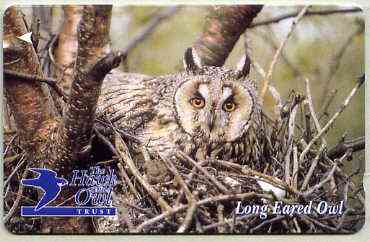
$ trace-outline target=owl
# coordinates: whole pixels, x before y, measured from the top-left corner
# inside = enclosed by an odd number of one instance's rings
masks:
[[[235,70],[230,70],[223,67],[203,66],[194,49],[188,48],[184,56],[184,71],[159,77],[153,77],[137,74],[127,74],[115,72],[107,76],[103,84],[102,93],[98,102],[99,117],[104,119],[122,132],[139,140],[141,145],[154,157],[156,154],[167,159],[175,159],[177,149],[198,160],[210,157],[221,159],[237,161],[247,161],[253,147],[261,116],[261,111],[254,84],[246,77],[249,72],[249,59],[245,58]],[[152,166],[147,167],[148,172],[154,172],[153,177],[159,176]]]

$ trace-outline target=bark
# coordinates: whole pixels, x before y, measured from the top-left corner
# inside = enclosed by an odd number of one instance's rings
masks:
[[[202,64],[212,66],[222,66],[229,55],[240,36],[246,29],[261,10],[263,5],[235,5],[233,6],[219,6],[211,7],[209,13],[206,18],[202,35],[200,37],[193,45],[202,61]]]
[[[78,36],[79,45],[74,74],[74,80],[71,87],[69,101],[66,114],[64,118],[64,137],[68,149],[64,156],[67,157],[69,153],[74,161],[85,157],[84,153],[88,153],[91,139],[91,135],[94,121],[97,101],[100,94],[101,85],[104,78],[111,68],[101,64],[110,57],[103,58],[109,53],[109,32],[110,26],[111,6],[84,6],[82,20],[79,25]],[[119,64],[120,59],[116,56]],[[117,64],[116,59],[113,64]]]
[[[58,44],[55,50],[55,61],[59,68],[57,70],[57,78],[60,84],[64,90],[69,90],[73,79],[73,65],[76,59],[78,43],[77,37],[77,30],[78,24],[81,18],[82,6],[70,5],[63,6],[64,16],[64,20],[61,31],[58,37]]]
[[[68,175],[76,164],[76,161],[86,161],[89,155],[89,149],[95,116],[95,110],[102,82],[106,74],[120,63],[120,56],[115,54],[107,54],[109,50],[109,35],[111,11],[112,6],[84,6],[82,13],[82,17],[78,31],[78,54],[74,70],[74,74],[67,110],[63,120],[63,126],[58,130],[59,134],[59,139],[55,142],[58,146],[51,152],[58,166],[56,168],[60,174]],[[70,234],[81,233],[89,233],[92,231],[90,218],[66,218],[62,219],[54,218],[49,218],[43,224],[43,233],[66,233]],[[71,189],[61,193],[59,201],[56,201],[57,204],[66,200],[75,194],[75,190]]]
[[[77,168],[77,162],[82,159],[79,154],[83,153],[90,144],[97,102],[102,82],[106,74],[113,68],[117,67],[121,60],[121,53],[109,53],[109,34],[111,11],[112,6],[85,6],[83,10],[83,17],[80,24],[78,37],[79,45],[71,92],[66,112],[62,120],[55,118],[49,109],[48,99],[42,91],[39,81],[43,78],[40,65],[32,44],[26,44],[18,41],[16,37],[26,32],[23,20],[14,7],[9,8],[5,13],[4,20],[5,37],[9,43],[13,43],[8,49],[4,50],[6,73],[4,83],[10,108],[15,118],[17,131],[22,138],[22,143],[28,147],[36,167],[42,162],[42,166],[50,168],[58,172],[58,176],[67,176],[72,169]],[[42,219],[42,233],[91,233],[90,219],[82,218],[64,218],[62,219],[49,217]],[[74,190],[64,190],[54,204],[59,204],[74,195]],[[13,58],[8,61],[7,56]],[[34,80],[29,79],[35,76]]]
[[[17,131],[20,136],[25,149],[33,152],[37,150],[42,142],[41,137],[46,135],[48,128],[54,121],[52,117],[50,108],[46,94],[43,91],[40,83],[34,82],[26,82],[18,78],[5,78],[4,83],[6,99],[14,117]],[[15,7],[9,7],[4,14],[4,40],[13,44],[6,50],[4,50],[4,67],[9,70],[26,73],[27,74],[43,76],[36,52],[31,44],[17,40],[16,37],[28,33],[22,17]],[[14,53],[10,61],[8,57]],[[12,49],[17,51],[13,52]]]

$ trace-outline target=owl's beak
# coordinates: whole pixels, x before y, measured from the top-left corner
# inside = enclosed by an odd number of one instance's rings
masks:
[[[207,125],[208,123],[209,131],[213,131],[212,130],[214,126],[215,120],[215,116],[211,114],[212,115],[209,115],[208,121]]]

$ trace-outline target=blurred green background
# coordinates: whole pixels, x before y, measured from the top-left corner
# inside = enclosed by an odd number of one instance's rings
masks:
[[[303,18],[288,41],[274,70],[271,84],[275,86],[283,99],[287,99],[292,90],[305,94],[305,86],[302,76],[309,78],[315,109],[320,114],[330,91],[338,90],[329,109],[329,118],[324,116],[320,121],[323,125],[339,107],[354,86],[358,77],[364,73],[364,22],[362,12],[347,14],[339,14],[324,16],[311,16]],[[184,50],[192,45],[202,31],[204,20],[207,10],[207,6],[183,6],[176,14],[162,22],[155,30],[153,34],[148,37],[129,54],[126,71],[142,73],[155,76],[175,72],[181,70]],[[293,18],[274,24],[256,27],[246,31],[248,45],[252,54],[253,59],[267,72],[276,49],[289,30]],[[122,49],[134,35],[139,32],[162,7],[131,7],[115,7],[113,12],[112,29],[111,33],[113,49]],[[336,143],[345,134],[348,139],[365,135],[364,131],[365,105],[365,90],[363,86],[340,116],[333,127],[327,135],[328,145]],[[287,7],[265,6],[254,22],[256,22],[299,10],[299,7]],[[233,69],[245,52],[245,36],[241,36],[225,65]],[[363,171],[365,156],[364,152],[360,152],[348,167],[352,170],[359,168]],[[250,78],[259,85],[263,78],[252,67]],[[324,10],[342,8],[339,6],[313,6],[310,10]],[[270,109],[268,101],[264,108]]]
[[[331,114],[338,108],[355,84],[357,78],[364,73],[364,24],[361,12],[349,14],[338,14],[326,16],[310,16],[303,19],[299,24],[288,41],[283,52],[285,58],[280,58],[273,72],[272,83],[280,93],[283,98],[287,98],[292,90],[305,94],[304,82],[300,75],[295,74],[295,69],[310,80],[312,94],[316,111],[320,112],[323,96],[327,96],[328,92],[323,93],[325,85],[329,82],[328,91],[336,89],[337,93],[329,110]],[[191,45],[201,33],[207,8],[202,6],[193,6],[189,7],[182,7],[176,14],[162,22],[155,30],[153,34],[149,36],[129,54],[127,67],[130,72],[137,72],[152,75],[159,75],[171,73],[181,70],[184,50]],[[112,44],[114,49],[122,49],[135,34],[163,7],[116,7],[113,12],[112,29]],[[253,57],[262,67],[267,72],[276,48],[285,36],[293,20],[289,19],[276,24],[257,27],[247,30],[248,42]],[[336,139],[346,133],[348,137],[356,137],[364,135],[364,88],[359,92],[328,134],[329,140]],[[296,11],[297,7],[273,7],[265,6],[254,22],[256,22],[279,15]],[[245,40],[243,35],[232,52],[225,65],[233,69],[245,52],[244,44]],[[252,67],[250,78],[259,85],[261,78]],[[310,9],[315,10],[334,9],[339,7],[333,6],[318,6]]]

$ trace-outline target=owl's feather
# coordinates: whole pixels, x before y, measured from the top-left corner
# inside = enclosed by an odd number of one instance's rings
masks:
[[[254,152],[254,148],[249,146],[255,145],[257,134],[256,130],[260,122],[260,110],[256,96],[256,89],[250,81],[239,78],[240,74],[234,71],[218,67],[205,67],[196,71],[192,70],[160,77],[151,77],[139,74],[126,74],[115,71],[105,79],[98,105],[98,116],[110,121],[114,126],[139,139],[153,157],[157,153],[163,157],[172,158],[176,149],[180,149],[193,156],[203,151],[203,157],[212,156],[216,158],[239,161],[249,159],[250,153]],[[205,105],[203,109],[195,109],[189,102],[194,95],[203,95]],[[228,99],[236,103],[238,109],[234,112],[227,112],[223,110],[224,104]]]

